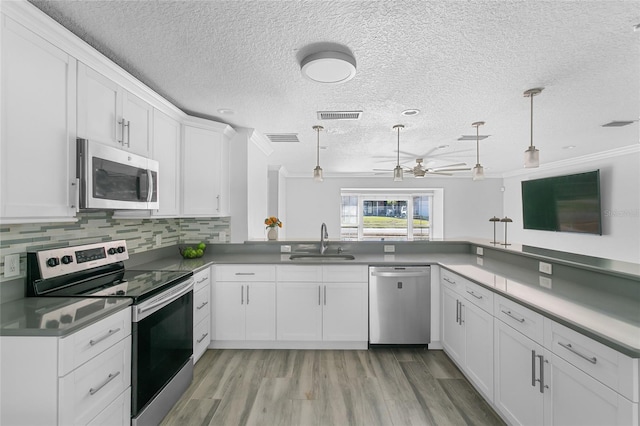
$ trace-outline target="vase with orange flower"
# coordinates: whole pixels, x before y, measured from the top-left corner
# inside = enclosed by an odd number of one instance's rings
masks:
[[[264,222],[266,226],[267,232],[267,240],[277,240],[278,234],[278,228],[282,228],[282,223],[276,216],[271,216],[266,218]]]

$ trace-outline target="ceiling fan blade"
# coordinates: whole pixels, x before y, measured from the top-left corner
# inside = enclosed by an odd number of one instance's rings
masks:
[[[432,173],[433,172],[445,172],[464,171],[469,171],[473,169],[471,168],[437,168],[435,169],[430,169]]]
[[[393,170],[389,169],[380,169],[374,168],[373,171],[391,172],[393,172]]]
[[[432,148],[421,156],[415,156],[418,158],[425,158],[425,159],[429,157],[434,151],[438,150],[438,147],[434,147]]]
[[[437,171],[433,171],[427,170],[426,173],[431,174],[447,176],[452,176],[452,174],[450,173],[445,173]]]
[[[437,167],[432,167],[431,169],[435,171],[441,170],[442,169],[455,167],[460,166],[467,166],[467,163],[461,162],[463,163],[454,163],[441,166]]]

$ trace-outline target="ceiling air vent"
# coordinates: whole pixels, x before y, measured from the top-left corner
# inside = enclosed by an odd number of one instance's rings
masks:
[[[636,121],[612,121],[601,126],[604,127],[622,127],[633,123]]]
[[[456,140],[461,141],[476,141],[476,139],[481,140],[483,140],[489,137],[491,135],[477,135],[479,136],[473,135],[462,135]]]
[[[362,115],[362,111],[317,111],[317,118],[320,120],[359,120]]]
[[[297,133],[279,133],[277,134],[266,134],[267,137],[271,142],[276,143],[298,143],[300,142],[298,138]]]

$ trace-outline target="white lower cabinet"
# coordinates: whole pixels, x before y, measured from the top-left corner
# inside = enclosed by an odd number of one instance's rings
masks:
[[[193,359],[194,364],[199,360],[206,350],[211,341],[211,323],[210,319],[211,307],[211,268],[209,267],[194,273],[193,322]]]
[[[322,339],[326,341],[368,341],[368,299],[367,295],[368,287],[366,282],[324,282],[323,288],[322,333]]]
[[[3,336],[0,342],[1,359],[1,375],[0,424],[7,425],[126,425],[130,424],[131,378],[131,309],[127,308],[65,337]]]
[[[322,341],[322,282],[277,282],[277,339],[293,341]]]

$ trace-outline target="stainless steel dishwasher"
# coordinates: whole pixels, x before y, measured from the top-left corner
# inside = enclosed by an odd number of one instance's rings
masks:
[[[431,300],[430,277],[430,266],[413,266],[401,267],[369,267],[369,344],[374,345],[426,345],[430,343],[430,305]]]

